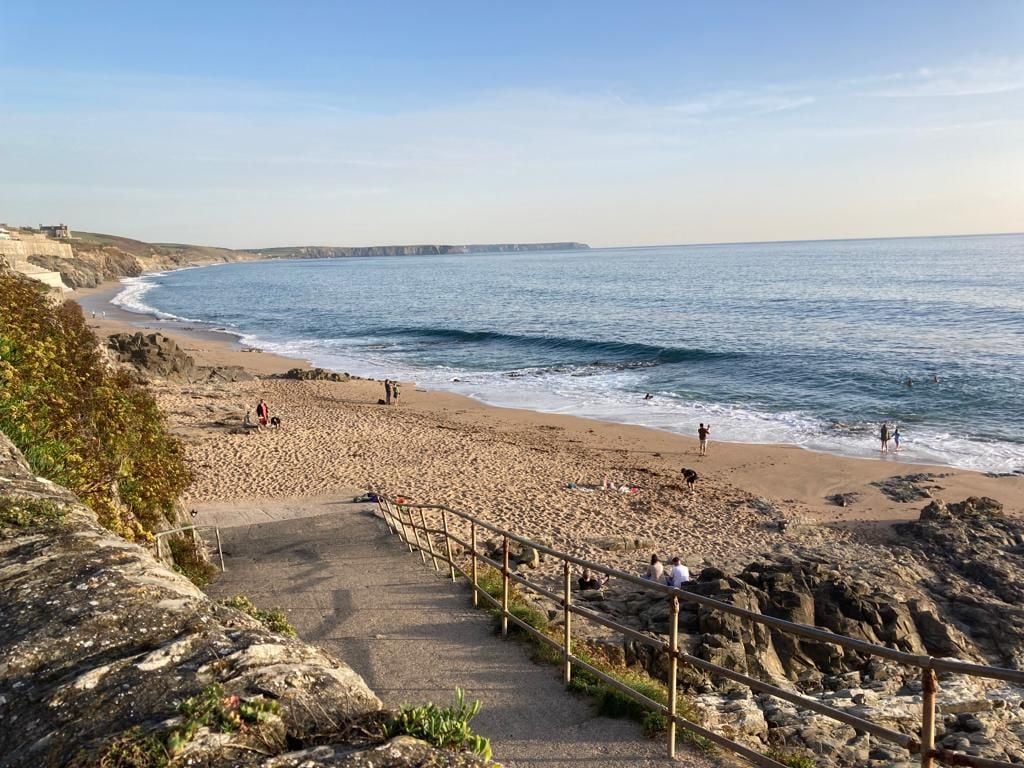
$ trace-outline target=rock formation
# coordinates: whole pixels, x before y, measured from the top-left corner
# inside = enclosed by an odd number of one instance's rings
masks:
[[[249,381],[254,377],[240,366],[196,366],[192,357],[182,350],[174,340],[158,332],[144,333],[140,331],[133,333],[119,333],[108,337],[107,347],[115,361],[133,366],[143,379],[156,378],[190,382],[209,381]]]
[[[899,547],[844,546],[783,550],[764,554],[757,562],[706,567],[685,590],[744,609],[796,623],[807,624],[902,651],[1024,669],[1024,522],[1002,516],[1002,505],[993,499],[971,498],[955,505],[934,501],[924,508],[918,521],[897,525]],[[803,694],[908,734],[920,729],[920,671],[824,642],[807,640],[684,600],[680,612],[680,646],[696,657]],[[787,746],[819,755],[819,765],[867,766],[904,765],[907,753],[838,723],[685,665],[680,668],[681,678],[708,726],[728,731],[758,747]],[[997,681],[940,674],[938,737],[942,746],[994,759],[1024,761],[1024,689]],[[668,632],[668,606],[665,597],[643,589],[615,588],[579,595],[588,607],[647,633],[663,636]],[[593,628],[594,642],[610,656],[664,678],[668,658],[648,645]]]
[[[0,434],[0,718],[0,767],[64,766],[111,765],[112,750],[173,749],[177,764],[277,768],[289,766],[472,766],[484,764],[472,756],[438,751],[403,736],[389,741],[367,736],[382,721],[381,702],[354,671],[322,650],[271,631],[245,613],[213,603],[187,579],[159,565],[147,551],[100,528],[93,514],[63,489],[33,476],[17,450]],[[220,719],[199,719],[196,702],[209,704]]]

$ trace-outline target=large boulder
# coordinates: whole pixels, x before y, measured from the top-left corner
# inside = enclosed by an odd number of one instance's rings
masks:
[[[192,380],[196,372],[196,366],[191,356],[184,352],[174,340],[160,333],[147,333],[137,332],[113,334],[109,337],[107,346],[114,358],[119,362],[131,364],[142,374],[149,377],[183,380]]]

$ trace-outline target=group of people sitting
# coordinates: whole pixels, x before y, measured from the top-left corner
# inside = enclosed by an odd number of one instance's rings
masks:
[[[670,567],[667,571],[656,554],[652,554],[650,564],[642,578],[678,588],[690,580],[690,572],[687,566],[682,564],[679,557],[674,557],[671,561]],[[610,577],[606,575],[602,578],[600,575],[594,574],[589,568],[584,568],[582,574],[577,581],[579,590],[595,590],[601,588],[608,583]]]
[[[670,567],[667,571],[656,554],[652,554],[649,566],[643,578],[658,582],[664,581],[668,586],[679,587],[690,580],[690,573],[688,567],[682,564],[679,557],[673,557]]]

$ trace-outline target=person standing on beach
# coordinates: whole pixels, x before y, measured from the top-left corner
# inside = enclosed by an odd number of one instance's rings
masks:
[[[894,449],[897,453],[900,449],[901,434],[898,426],[896,426],[893,432],[892,437],[894,444]]]
[[[889,431],[888,424],[883,422],[881,426],[879,435],[881,444],[881,453],[888,453]]]
[[[386,378],[384,382],[385,396],[385,404],[390,405],[392,401],[392,382]]]
[[[699,456],[706,456],[708,439],[710,432],[710,424],[706,425],[704,423],[700,423],[698,431],[699,443]]]
[[[256,407],[256,413],[259,424],[263,427],[268,426],[269,420],[269,409],[267,404],[262,397]]]
[[[394,404],[398,406],[400,394],[399,383],[398,381],[392,381],[392,396]]]

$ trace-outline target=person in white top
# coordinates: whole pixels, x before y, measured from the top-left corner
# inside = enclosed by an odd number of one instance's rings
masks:
[[[664,569],[663,565],[656,554],[652,554],[650,564],[644,577],[649,580],[660,582],[664,579]]]
[[[670,572],[666,579],[666,583],[670,586],[678,588],[684,583],[690,580],[689,570],[686,565],[682,565],[679,558],[676,557],[672,559],[672,567]]]

